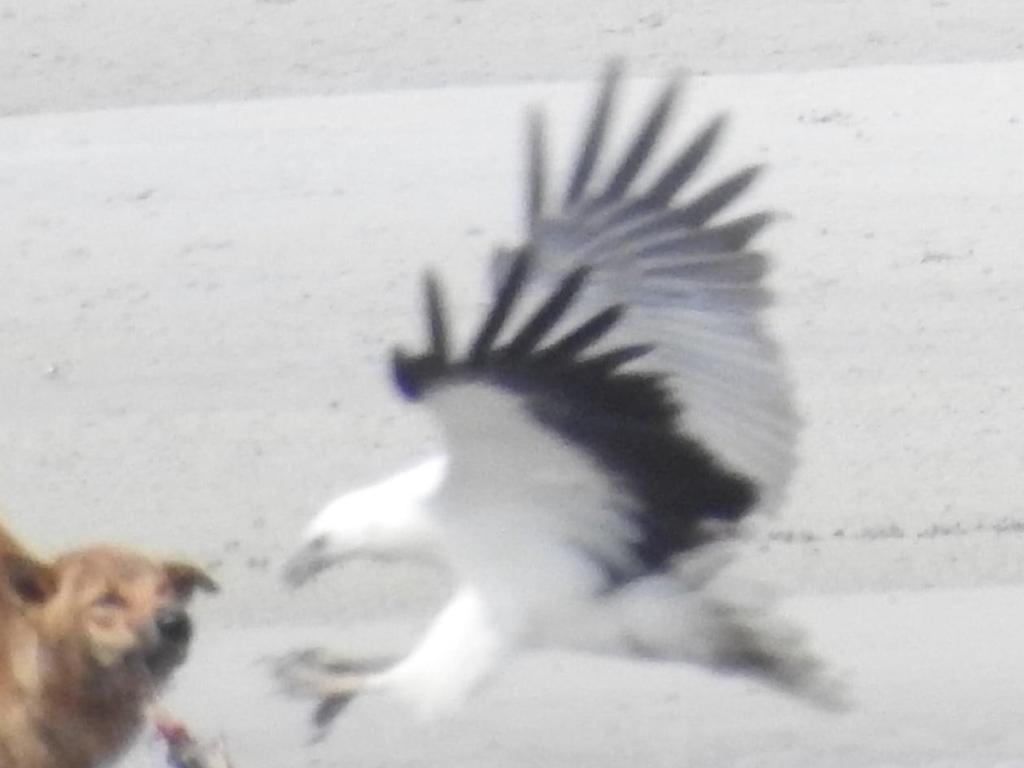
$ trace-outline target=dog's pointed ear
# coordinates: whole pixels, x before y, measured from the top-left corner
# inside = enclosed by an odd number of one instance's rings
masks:
[[[17,600],[29,604],[39,604],[44,602],[56,592],[57,579],[52,567],[25,554],[9,552],[4,554],[0,560],[0,576],[3,580],[5,588],[11,591]]]
[[[170,561],[163,564],[164,570],[176,593],[183,599],[188,600],[197,589],[210,593],[219,592],[219,586],[207,572],[195,565],[181,561]]]

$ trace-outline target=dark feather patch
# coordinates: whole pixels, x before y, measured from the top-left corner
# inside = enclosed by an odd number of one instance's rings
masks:
[[[609,167],[603,184],[598,182],[622,68],[614,63],[605,76],[560,206],[548,212],[543,124],[533,117],[528,142],[527,215],[530,241],[517,250],[501,252],[494,259],[494,301],[465,357],[450,358],[439,290],[427,295],[431,348],[421,356],[395,352],[394,373],[399,390],[410,399],[426,398],[436,389],[471,382],[493,386],[520,397],[537,421],[588,455],[616,479],[642,534],[635,543],[633,569],[606,562],[611,585],[633,578],[639,570],[661,568],[672,554],[707,541],[709,522],[732,523],[754,507],[758,490],[750,480],[734,473],[684,430],[680,416],[685,404],[674,401],[662,377],[641,367],[651,347],[643,344],[609,348],[602,344],[630,309],[626,304],[611,303],[587,319],[551,338],[583,294],[587,281],[598,276],[613,297],[617,288],[609,282],[633,273],[643,280],[644,301],[682,304],[681,309],[705,311],[711,324],[724,317],[723,333],[735,328],[757,341],[756,313],[768,300],[761,279],[765,262],[759,254],[745,252],[750,241],[771,218],[763,213],[708,226],[749,187],[759,169],[746,167],[681,204],[674,202],[707,162],[725,124],[724,117],[713,120],[660,169],[648,169],[668,125],[678,88],[674,81],[658,96],[620,160]],[[560,281],[532,315],[517,328],[505,328],[535,273]],[[629,300],[635,287],[624,287],[620,295]],[[700,363],[705,350],[688,351]]]
[[[720,254],[729,256],[744,249],[752,238],[772,220],[772,215],[768,213],[758,213],[736,219],[720,225],[692,230],[672,239],[667,239],[638,251],[638,255],[647,258],[676,257],[680,262],[684,262],[684,258],[696,254]]]
[[[566,194],[565,205],[569,207],[583,197],[601,151],[607,131],[608,121],[622,70],[620,63],[615,62],[609,65],[591,122],[578,159]]]
[[[531,230],[542,214],[544,206],[544,197],[546,185],[544,155],[545,153],[544,124],[540,115],[534,114],[530,118],[528,140],[527,219],[527,228]]]
[[[525,284],[530,267],[531,258],[528,252],[522,251],[514,261],[497,293],[495,301],[477,336],[470,349],[469,358],[471,362],[478,363],[483,361],[491,351],[494,343],[502,329]]]
[[[531,244],[543,264],[548,258],[565,259],[567,267],[600,240],[601,248],[618,250],[611,258],[626,256],[649,235],[682,235],[702,228],[747,189],[760,170],[754,166],[743,170],[716,184],[683,207],[674,206],[674,197],[694,179],[711,155],[727,121],[725,116],[716,117],[701,130],[645,188],[633,189],[646,166],[650,163],[668,124],[679,91],[677,79],[672,79],[656,100],[623,157],[613,169],[603,187],[593,181],[600,166],[621,75],[621,67],[614,63],[606,74],[560,210],[544,213],[545,166],[540,117],[533,116],[528,154],[528,214]]]
[[[519,358],[532,351],[541,340],[565,314],[582,287],[588,271],[585,267],[576,270],[564,279],[558,288],[540,308],[504,349],[504,356],[509,359]]]
[[[441,363],[447,362],[449,355],[449,345],[445,311],[439,285],[434,275],[428,273],[425,287],[427,303],[428,322],[431,342],[431,355]]]
[[[421,397],[424,384],[443,374],[447,370],[449,361],[449,343],[446,313],[440,285],[435,276],[428,272],[424,281],[427,326],[429,334],[429,348],[426,353],[419,355],[410,354],[397,347],[392,353],[392,364],[393,378],[397,387],[406,398],[415,399]]]
[[[539,362],[544,365],[553,364],[565,364],[573,360],[584,350],[600,341],[621,319],[624,311],[620,305],[613,305],[595,315],[567,334],[557,342],[539,352],[537,356]]]
[[[431,389],[470,382],[485,383],[521,396],[539,423],[586,452],[620,482],[632,504],[627,511],[638,521],[642,535],[633,545],[635,560],[633,568],[605,562],[611,587],[648,570],[661,568],[672,554],[705,542],[705,522],[710,519],[728,522],[738,520],[755,502],[755,489],[749,481],[723,469],[703,447],[680,431],[679,408],[657,374],[624,368],[652,351],[649,345],[629,345],[595,353],[594,347],[623,317],[623,308],[611,306],[574,328],[553,344],[538,347],[556,322],[561,319],[584,287],[588,274],[584,269],[572,273],[560,283],[519,332],[504,346],[493,345],[521,295],[531,255],[518,253],[470,352],[464,360],[443,360],[431,349],[420,357],[396,353],[395,377],[403,394],[412,399],[429,396]],[[429,302],[432,324],[443,323],[433,316],[441,302]]]
[[[589,358],[579,364],[583,372],[592,375],[609,376],[619,368],[650,353],[655,348],[651,345],[630,345],[615,348],[609,351]]]
[[[724,180],[705,192],[698,198],[689,203],[682,209],[689,221],[691,226],[703,226],[722,210],[729,205],[746,190],[757,177],[762,170],[761,166],[751,166],[740,171]]]
[[[613,175],[606,190],[602,196],[611,199],[617,199],[623,195],[644,166],[659,138],[674,105],[679,84],[673,80],[667,84],[619,167]]]
[[[667,205],[678,191],[691,179],[694,174],[710,155],[711,150],[726,122],[724,117],[718,117],[699,133],[662,174],[643,198],[644,203],[652,207],[661,207]]]

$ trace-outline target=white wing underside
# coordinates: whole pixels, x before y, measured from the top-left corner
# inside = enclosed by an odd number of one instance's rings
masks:
[[[660,373],[684,411],[681,421],[684,431],[706,445],[726,466],[754,480],[759,487],[759,512],[771,512],[778,507],[795,465],[795,443],[801,424],[793,405],[791,381],[778,347],[765,328],[763,312],[772,299],[762,277],[767,258],[752,252],[728,253],[713,244],[702,251],[700,238],[694,238],[690,246],[670,251],[664,259],[643,255],[648,242],[628,242],[612,249],[581,248],[544,234],[558,225],[545,219],[534,236],[535,260],[529,291],[539,299],[581,264],[591,268],[586,287],[563,323],[565,328],[616,303],[626,307],[625,317],[605,341],[606,346],[626,344],[652,345],[652,351],[634,364],[635,368]],[[508,255],[499,251],[492,272],[497,283],[506,272]]]
[[[700,441],[726,466],[754,480],[758,487],[758,512],[773,512],[779,505],[794,468],[796,440],[801,424],[793,405],[789,377],[776,343],[763,331],[759,308],[769,300],[764,286],[729,287],[726,297],[716,296],[717,286],[702,279],[699,269],[692,278],[679,268],[670,278],[649,273],[652,267],[622,256],[620,263],[594,264],[586,288],[559,326],[567,329],[613,304],[626,305],[625,318],[594,351],[636,343],[653,347],[649,353],[630,365],[635,369],[660,373],[682,409],[681,426],[684,432]],[[586,260],[559,262],[560,255],[540,252],[530,295],[516,315],[527,316],[561,279]],[[756,309],[743,309],[743,303],[756,305]],[[551,335],[552,340],[559,338],[558,328]]]
[[[653,344],[653,351],[636,363],[636,367],[665,374],[665,382],[683,408],[682,428],[705,445],[727,466],[753,479],[759,487],[759,511],[775,511],[795,465],[794,447],[800,423],[793,406],[788,375],[775,343],[764,334],[756,311],[744,312],[729,301],[738,293],[753,293],[764,300],[765,292],[761,285],[726,289],[728,296],[716,296],[718,286],[704,281],[699,271],[691,278],[682,271],[668,278],[648,274],[645,266],[627,262],[618,267],[602,266],[594,270],[590,296],[594,308],[620,302],[629,306],[615,342]],[[565,271],[551,269],[551,283],[563,276]]]
[[[630,544],[639,536],[633,522],[621,511],[622,492],[611,477],[576,446],[571,446],[538,423],[516,395],[488,384],[450,384],[427,398],[443,427],[448,450],[447,480],[429,508],[435,524],[442,530],[446,558],[463,580],[484,592],[513,632],[543,603],[557,604],[575,596],[591,595],[602,586],[606,577],[598,561],[626,565],[631,562]]]
[[[516,395],[489,384],[449,384],[427,398],[444,430],[447,452],[443,466],[444,482],[425,510],[447,563],[459,580],[459,588],[412,652],[394,667],[368,681],[367,687],[390,692],[407,701],[420,715],[430,717],[454,710],[486,680],[504,655],[523,647],[557,645],[608,650],[619,648],[615,613],[600,610],[594,598],[606,579],[605,573],[590,553],[608,562],[629,562],[629,542],[636,536],[631,522],[616,510],[613,482],[577,448],[566,444],[536,422]],[[574,629],[565,621],[572,615],[582,624]]]
[[[760,512],[776,508],[793,471],[796,436],[800,425],[791,399],[789,378],[778,348],[766,330],[763,312],[772,299],[764,278],[768,261],[748,243],[772,217],[763,212],[723,221],[718,214],[740,197],[759,172],[756,166],[744,168],[708,188],[692,191],[693,180],[718,141],[725,119],[715,119],[665,162],[659,161],[657,148],[667,130],[679,87],[671,81],[643,121],[630,133],[632,144],[615,159],[605,147],[613,118],[620,67],[610,66],[571,174],[561,189],[549,189],[543,125],[539,117],[532,122],[528,146],[527,207],[528,247],[534,256],[531,287],[543,294],[580,266],[588,266],[587,291],[575,308],[593,313],[615,303],[626,307],[626,318],[616,329],[615,343],[652,345],[654,350],[636,365],[662,374],[684,410],[683,427],[729,467],[753,479],[760,489]],[[511,254],[498,252],[492,270],[496,285],[506,272]]]

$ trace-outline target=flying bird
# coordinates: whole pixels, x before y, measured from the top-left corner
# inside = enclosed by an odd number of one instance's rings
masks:
[[[766,257],[750,245],[772,216],[762,212],[721,221],[718,215],[746,190],[760,170],[751,165],[693,194],[690,185],[711,154],[726,121],[716,117],[664,163],[654,164],[681,87],[676,78],[666,84],[616,163],[605,158],[621,73],[613,64],[605,77],[569,179],[556,197],[547,181],[543,119],[535,115],[529,125],[526,216],[528,235],[523,245],[497,251],[491,261],[492,295],[487,313],[464,349],[453,340],[440,278],[431,272],[424,277],[426,349],[395,351],[390,364],[398,394],[431,410],[440,423],[445,449],[409,470],[336,499],[311,521],[299,549],[285,567],[285,579],[297,587],[328,566],[361,556],[430,557],[448,565],[458,586],[408,656],[380,664],[351,663],[318,651],[297,652],[281,659],[276,672],[288,689],[321,698],[317,721],[325,725],[354,695],[391,692],[427,716],[452,710],[483,685],[511,654],[527,648],[558,647],[699,664],[717,670],[745,674],[822,704],[837,702],[835,687],[797,628],[776,614],[762,594],[735,595],[721,585],[744,519],[777,509],[794,468],[794,445],[799,426],[782,357],[761,318],[771,296],[765,284]]]

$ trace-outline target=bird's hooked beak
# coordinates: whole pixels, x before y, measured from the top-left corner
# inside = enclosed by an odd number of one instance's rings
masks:
[[[283,568],[283,579],[288,586],[296,588],[305,584],[322,571],[326,569],[334,563],[336,559],[333,555],[326,534],[320,534],[305,541],[300,547],[286,562]]]

